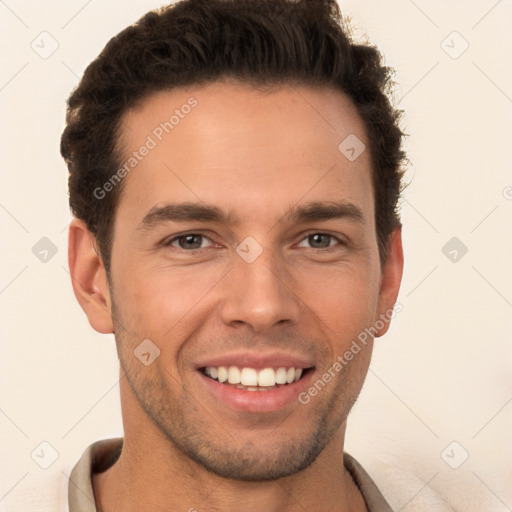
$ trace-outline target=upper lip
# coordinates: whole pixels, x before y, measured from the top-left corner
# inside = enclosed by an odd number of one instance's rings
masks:
[[[235,366],[242,368],[247,367],[261,369],[270,367],[274,368],[283,367],[290,368],[290,367],[307,369],[314,366],[313,362],[307,357],[279,352],[253,353],[247,351],[245,352],[237,352],[229,353],[213,357],[203,360],[196,364],[197,369],[206,367]]]

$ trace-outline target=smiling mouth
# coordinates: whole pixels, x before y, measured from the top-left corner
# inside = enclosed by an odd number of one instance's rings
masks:
[[[261,369],[257,369],[248,367],[228,366],[209,366],[200,368],[200,372],[207,377],[222,384],[244,390],[251,391],[268,391],[289,385],[300,380],[314,368],[277,367],[275,368],[269,367]]]

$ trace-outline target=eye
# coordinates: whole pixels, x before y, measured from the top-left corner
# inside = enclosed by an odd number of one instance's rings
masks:
[[[207,241],[211,243],[211,240],[205,236],[200,234],[191,233],[187,234],[181,235],[170,240],[165,245],[176,247],[180,249],[189,250],[202,249],[208,247],[202,243]]]
[[[308,243],[310,248],[321,249],[325,249],[341,243],[339,239],[333,235],[322,233],[314,233],[309,235],[305,238],[299,243],[299,247],[305,247],[304,242]]]

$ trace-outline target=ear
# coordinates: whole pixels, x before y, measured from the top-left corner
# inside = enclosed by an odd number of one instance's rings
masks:
[[[75,219],[70,223],[68,246],[68,260],[74,294],[88,318],[90,325],[98,332],[104,334],[113,333],[114,331],[111,313],[111,304],[107,276],[99,251],[96,246],[95,238],[82,220]]]
[[[382,269],[378,306],[378,317],[376,320],[376,325],[384,324],[384,326],[378,330],[376,337],[380,337],[388,331],[391,319],[394,317],[393,309],[395,306],[402,278],[404,261],[402,244],[401,227],[392,231],[388,243],[387,256]],[[400,311],[396,307],[394,311]]]

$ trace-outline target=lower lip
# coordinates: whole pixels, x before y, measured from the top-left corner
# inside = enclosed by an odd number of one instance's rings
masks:
[[[313,369],[309,369],[300,380],[268,391],[249,391],[237,388],[233,386],[224,384],[205,375],[199,371],[198,374],[211,393],[220,401],[232,409],[240,411],[259,413],[276,411],[285,407],[295,401],[299,403],[298,398],[299,394],[306,388],[314,373]]]

